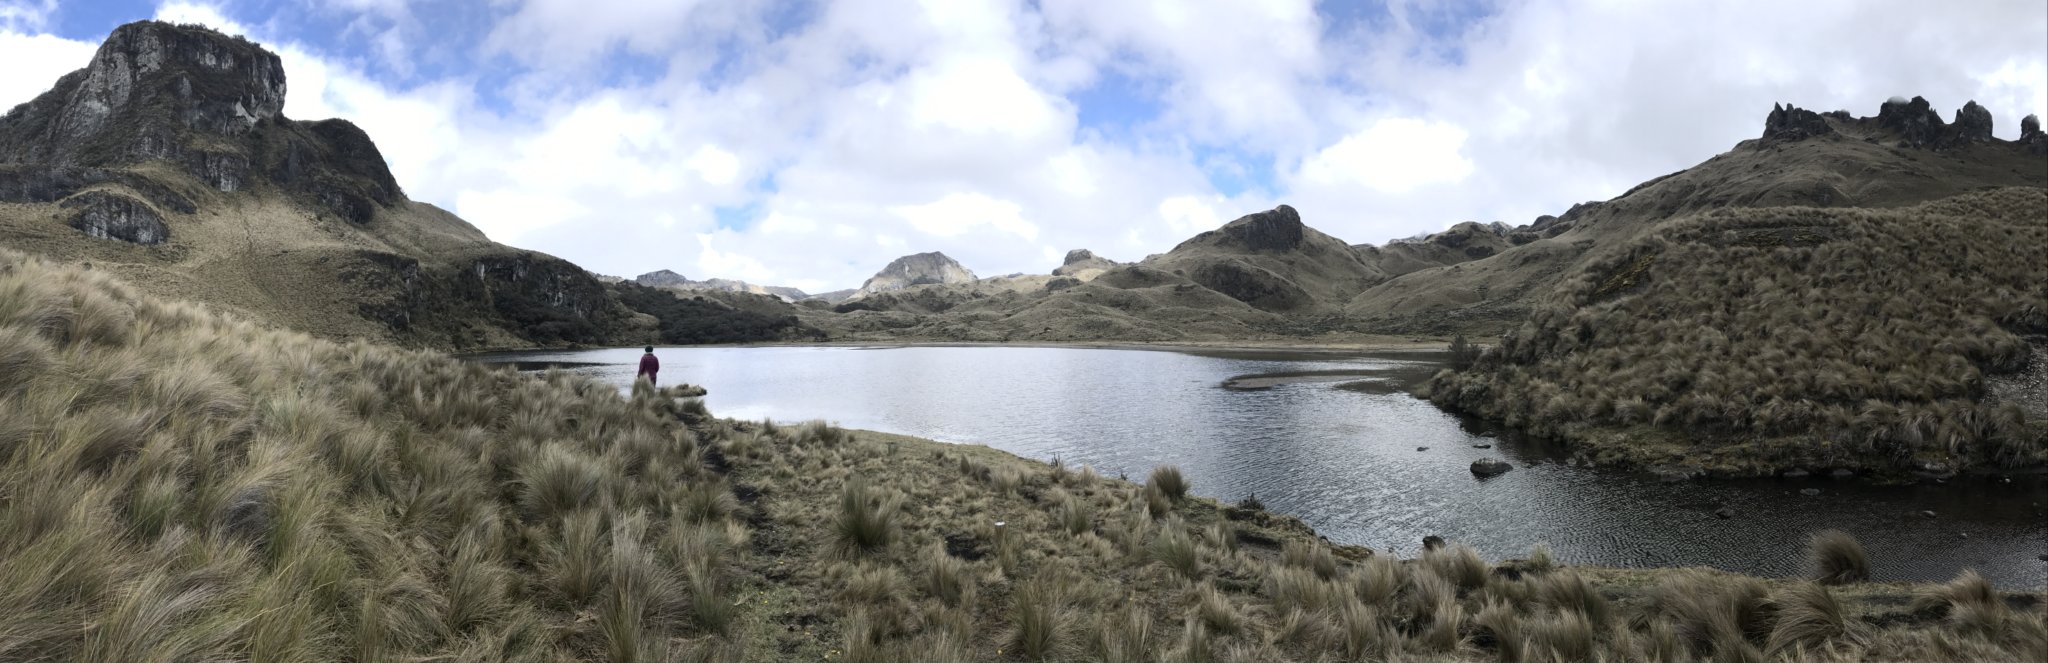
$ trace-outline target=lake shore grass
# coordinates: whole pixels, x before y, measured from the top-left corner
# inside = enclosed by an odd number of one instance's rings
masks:
[[[917,661],[1750,660],[2040,660],[2048,651],[2048,613],[2038,593],[2001,593],[1969,573],[1946,585],[1878,585],[1830,572],[1831,586],[1688,569],[1628,570],[1573,567],[1533,552],[1528,560],[1486,560],[1456,543],[1411,559],[1326,542],[1295,518],[1209,499],[1165,468],[1135,481],[990,450],[808,423],[721,420],[678,390],[620,389],[557,371],[538,375],[370,343],[334,343],[144,296],[101,273],[0,253],[0,444],[0,660],[525,661]],[[1854,560],[1837,540],[1820,559]]]

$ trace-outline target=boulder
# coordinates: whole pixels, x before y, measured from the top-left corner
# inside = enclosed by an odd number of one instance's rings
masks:
[[[1484,458],[1473,462],[1470,467],[1470,471],[1476,476],[1482,478],[1487,478],[1503,474],[1513,469],[1511,465],[1498,459]]]
[[[1839,468],[1832,470],[1829,474],[1830,478],[1839,480],[1852,478],[1856,475],[1853,471],[1845,468]]]
[[[1807,488],[1799,491],[1801,495],[1810,496],[1818,496],[1822,491],[1817,488]]]
[[[1668,483],[1686,481],[1704,476],[1706,472],[1702,467],[1694,465],[1680,465],[1678,466],[1657,466],[1650,468],[1650,472],[1661,481]]]
[[[1724,519],[1730,519],[1736,514],[1732,508],[1724,506],[1716,510],[1714,514],[1717,518]]]
[[[1435,535],[1428,535],[1423,538],[1424,551],[1438,550],[1446,547],[1446,542],[1442,537]]]
[[[1809,477],[1810,473],[1806,469],[1794,468],[1783,472],[1781,476],[1788,479],[1801,479]]]

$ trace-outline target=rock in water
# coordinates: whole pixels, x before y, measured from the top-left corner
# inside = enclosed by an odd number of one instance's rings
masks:
[[[1487,478],[1503,474],[1513,469],[1512,465],[1497,459],[1487,458],[1474,461],[1470,466],[1470,470],[1476,477]]]
[[[1816,488],[1807,488],[1800,491],[1801,494],[1807,496],[1816,496],[1821,494],[1821,490]]]
[[[1724,506],[1714,512],[1714,514],[1717,518],[1724,519],[1731,519],[1735,513],[1732,508]]]
[[[1442,537],[1436,535],[1428,535],[1423,538],[1424,551],[1444,549],[1446,543]]]

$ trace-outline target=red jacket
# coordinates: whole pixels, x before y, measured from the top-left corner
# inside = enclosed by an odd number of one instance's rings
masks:
[[[647,378],[650,383],[655,381],[660,365],[659,361],[652,353],[642,355],[639,363],[638,376],[643,376]]]

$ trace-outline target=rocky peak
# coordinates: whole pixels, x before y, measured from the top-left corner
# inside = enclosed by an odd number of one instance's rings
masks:
[[[84,68],[61,77],[50,90],[0,116],[0,162],[27,165],[44,197],[63,199],[82,191],[64,183],[113,180],[123,182],[131,203],[189,212],[190,201],[174,201],[159,193],[175,189],[162,181],[140,186],[138,181],[159,179],[161,175],[131,169],[142,162],[167,162],[217,192],[234,193],[272,183],[307,207],[358,225],[370,224],[379,209],[402,202],[404,196],[370,136],[343,119],[296,123],[283,115],[287,82],[280,57],[245,39],[224,35],[202,26],[143,21],[116,27]],[[126,218],[131,210],[101,210]],[[131,233],[105,233],[118,238]]]
[[[2021,131],[2020,140],[2026,140],[2042,133],[2039,116],[2033,114],[2029,114],[2022,119],[2020,123]]]
[[[120,26],[103,43],[86,67],[61,79],[55,89],[11,111],[5,119],[38,124],[36,140],[15,146],[22,161],[48,162],[59,165],[104,165],[123,156],[164,156],[166,135],[105,136],[138,125],[171,123],[185,129],[229,138],[246,134],[261,121],[281,117],[286,93],[285,73],[279,57],[242,38],[226,36],[203,27],[144,21]],[[99,138],[115,138],[111,146]]]
[[[640,285],[652,287],[673,286],[687,285],[691,282],[684,276],[670,270],[664,269],[653,272],[642,274],[634,278],[634,282]]]
[[[1305,236],[1305,228],[1297,211],[1290,206],[1280,205],[1272,210],[1251,214],[1231,222],[1215,232],[1219,233],[1228,240],[1253,251],[1288,251],[1301,247]]]
[[[1993,118],[1988,110],[1971,100],[1956,112],[1953,127],[1955,138],[1960,141],[1987,141],[1993,139]]]
[[[1909,101],[1894,96],[1881,106],[1878,121],[1880,126],[1895,132],[1908,144],[1916,146],[1931,145],[1940,140],[1946,126],[1924,97],[1915,96]]]
[[[1121,266],[1121,264],[1099,256],[1086,249],[1075,249],[1066,254],[1063,264],[1052,271],[1054,276],[1074,276],[1085,282],[1092,279],[1104,271]]]
[[[1097,256],[1087,249],[1074,249],[1067,253],[1063,261],[1063,265],[1067,265],[1090,260],[1095,259]]]
[[[1819,113],[1789,105],[1774,104],[1773,110],[1767,117],[1766,125],[1762,138],[1767,140],[1794,141],[1833,133],[1833,129]]]
[[[850,299],[857,299],[877,293],[903,289],[917,285],[971,283],[978,279],[972,272],[941,252],[928,252],[903,256],[893,261],[866,282]]]

